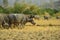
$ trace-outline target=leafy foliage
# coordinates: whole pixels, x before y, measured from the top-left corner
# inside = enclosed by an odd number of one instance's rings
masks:
[[[52,16],[60,11],[60,10],[53,9],[49,8],[40,8],[39,6],[33,5],[23,4],[15,3],[13,7],[8,7],[7,9],[0,6],[0,13],[20,13],[29,14],[40,15],[44,15],[46,11],[47,13],[48,11],[49,15],[51,15]]]
[[[52,16],[58,12],[58,10],[49,8],[44,10],[47,12]]]
[[[1,6],[0,7],[0,13],[9,13],[9,11]]]
[[[3,7],[0,6],[0,13],[4,12],[3,11]]]

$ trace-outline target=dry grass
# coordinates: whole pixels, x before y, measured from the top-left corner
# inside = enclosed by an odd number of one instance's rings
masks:
[[[59,20],[55,19],[51,19],[47,21],[48,20],[39,19],[41,20],[35,20],[36,24],[37,23],[35,26],[31,24],[32,23],[28,23],[24,26],[26,27],[22,29],[12,28],[14,29],[0,29],[0,40],[60,40],[60,26],[48,26],[49,24],[56,25],[60,25],[60,20],[59,22],[60,18]],[[40,26],[36,26],[38,23],[39,25]]]

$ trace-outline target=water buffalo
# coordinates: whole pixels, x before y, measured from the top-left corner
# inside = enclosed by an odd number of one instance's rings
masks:
[[[16,19],[15,14],[0,14],[0,26],[1,24],[3,28],[10,28],[13,23],[15,26]]]
[[[36,20],[37,18],[39,21],[40,17],[39,15],[38,15],[34,15]]]
[[[13,23],[15,27],[17,25],[16,21],[17,23],[17,19],[15,15],[16,14],[8,14],[7,17],[8,18],[6,22],[9,24],[9,26],[10,28]],[[6,19],[6,18],[5,17],[5,19]],[[7,22],[7,21],[8,21],[9,22]]]
[[[8,24],[5,20],[8,18],[5,19],[5,17],[9,14],[0,14],[0,27],[4,27],[5,29],[5,26],[8,26]]]
[[[34,15],[30,15],[28,16],[23,17],[23,18],[20,23],[22,24],[20,25],[24,25],[28,22],[32,23],[34,26],[36,24],[33,19],[34,18],[36,17]]]
[[[31,24],[35,25],[34,19],[33,21],[34,16],[30,15],[20,14],[16,14],[15,16],[17,20],[16,21],[17,24],[21,26],[23,26],[28,22],[33,23]]]
[[[34,26],[36,24],[33,19],[33,18],[37,19],[35,18],[39,18],[34,15],[30,15],[20,14],[9,14],[5,16],[4,17],[2,24],[4,27],[4,25],[8,25],[8,28],[11,27],[12,24],[14,24],[14,26],[20,26],[18,25],[23,26],[28,22],[32,23]]]
[[[44,16],[44,19],[49,20],[47,19],[52,18],[48,16]]]
[[[20,26],[23,26],[28,22],[32,23],[34,26],[36,24],[33,19],[34,18],[39,20],[40,16],[35,15],[31,15],[21,14],[16,14],[15,16],[17,20],[16,19],[16,23],[19,25],[20,23]]]
[[[60,19],[60,16],[56,16],[56,19]]]
[[[22,26],[26,24],[28,22],[32,23],[34,26],[36,24],[33,19],[33,18],[37,18],[33,15],[29,15],[21,14],[10,14],[8,15],[9,19],[9,25],[13,24],[18,26],[18,25]]]

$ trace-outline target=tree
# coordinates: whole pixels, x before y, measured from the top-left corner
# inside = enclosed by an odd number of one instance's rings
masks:
[[[3,5],[5,9],[8,5],[8,0],[3,0]]]
[[[54,5],[53,0],[50,0],[50,4],[53,9],[54,7]]]

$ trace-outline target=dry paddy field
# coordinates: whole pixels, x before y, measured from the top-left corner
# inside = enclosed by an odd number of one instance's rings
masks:
[[[36,20],[34,21],[38,24],[34,25],[30,24],[32,23],[27,23],[23,29],[14,28],[12,29],[0,29],[0,40],[60,40],[60,19],[51,19],[47,20],[39,19],[41,20]]]

